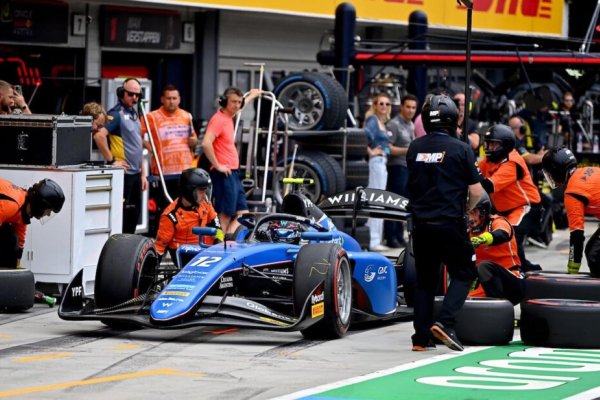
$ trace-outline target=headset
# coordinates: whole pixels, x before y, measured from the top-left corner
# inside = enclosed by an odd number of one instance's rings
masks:
[[[125,92],[124,86],[127,82],[131,81],[135,81],[136,82],[141,86],[141,84],[139,80],[135,78],[131,77],[124,80],[121,86],[117,87],[116,92],[117,97],[121,100],[124,96]],[[141,100],[141,95],[139,99]]]
[[[227,107],[229,95],[233,94],[237,94],[238,96],[242,97],[242,102],[240,108],[243,108],[245,104],[245,98],[243,97],[243,93],[238,89],[234,87],[229,87],[224,91],[223,95],[219,96],[218,99],[218,103],[220,107],[225,108]]]

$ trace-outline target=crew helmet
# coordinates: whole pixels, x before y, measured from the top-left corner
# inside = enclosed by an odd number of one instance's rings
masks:
[[[567,180],[575,170],[577,166],[577,160],[571,150],[565,147],[557,148],[554,148],[547,151],[542,160],[542,167],[545,178],[549,184],[553,189],[560,185],[566,184]]]
[[[43,179],[29,188],[26,196],[28,204],[30,205],[31,215],[37,219],[43,218],[48,210],[55,213],[60,212],[65,201],[65,196],[60,186],[54,181],[50,179]]]
[[[476,233],[482,231],[484,226],[487,222],[492,210],[492,204],[489,195],[484,191],[480,199],[473,209],[469,214],[469,224],[472,230]],[[475,210],[479,210],[479,214],[478,217],[473,213]]]
[[[484,136],[485,153],[488,160],[492,162],[499,162],[505,159],[508,155],[516,146],[516,138],[510,127],[502,124],[497,124],[488,129]],[[499,143],[500,146],[494,150],[490,150],[491,143]]]
[[[455,137],[457,133],[457,125],[459,112],[455,102],[448,95],[433,95],[427,97],[422,108],[422,120],[424,129],[428,133],[435,131],[443,131]]]
[[[180,195],[188,201],[194,204],[199,204],[202,199],[196,198],[195,189],[209,190],[212,186],[210,175],[204,169],[198,168],[190,168],[185,170],[181,174],[179,183]]]

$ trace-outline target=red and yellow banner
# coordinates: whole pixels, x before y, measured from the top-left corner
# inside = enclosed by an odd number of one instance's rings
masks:
[[[487,31],[561,37],[567,35],[563,30],[563,23],[565,0],[473,0],[473,29],[477,31]],[[427,15],[429,24],[433,27],[464,29],[466,24],[466,9],[458,5],[456,0],[353,0],[348,2],[354,5],[358,20],[375,21],[406,25],[411,12],[422,9]],[[201,7],[205,7],[293,14],[334,18],[336,8],[342,1],[336,0],[167,0],[163,0],[163,4],[196,4]]]

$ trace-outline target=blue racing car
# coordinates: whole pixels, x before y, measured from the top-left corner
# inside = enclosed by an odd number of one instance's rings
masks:
[[[109,238],[101,253],[97,267],[93,297],[84,293],[81,270],[66,288],[58,313],[65,320],[99,320],[113,328],[141,326],[164,329],[174,329],[200,325],[229,326],[286,331],[300,330],[307,339],[327,339],[343,337],[351,323],[411,316],[415,274],[412,259],[402,253],[395,261],[375,252],[364,251],[352,236],[337,229],[331,217],[372,217],[407,220],[407,199],[386,191],[360,188],[329,197],[317,206],[301,193],[301,188],[284,197],[281,213],[244,215],[240,220],[242,227],[232,240],[210,246],[202,245],[182,245],[177,252],[180,269],[160,265],[151,239],[136,235],[118,234]],[[193,228],[199,236],[215,234],[214,228]]]

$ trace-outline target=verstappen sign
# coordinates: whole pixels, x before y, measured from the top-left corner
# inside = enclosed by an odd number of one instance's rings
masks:
[[[564,0],[473,0],[473,30],[480,31],[511,33],[531,33],[542,36],[567,36],[563,29],[563,20],[566,16]],[[367,21],[375,21],[407,25],[410,13],[416,10],[423,10],[427,15],[430,26],[457,29],[465,29],[466,11],[464,7],[459,6],[455,0],[352,0],[348,2],[355,6],[358,20]],[[313,16],[334,17],[336,7],[343,1],[334,0],[185,0],[186,5],[192,3],[204,7],[258,11]],[[177,0],[163,0],[164,4],[182,2]]]

